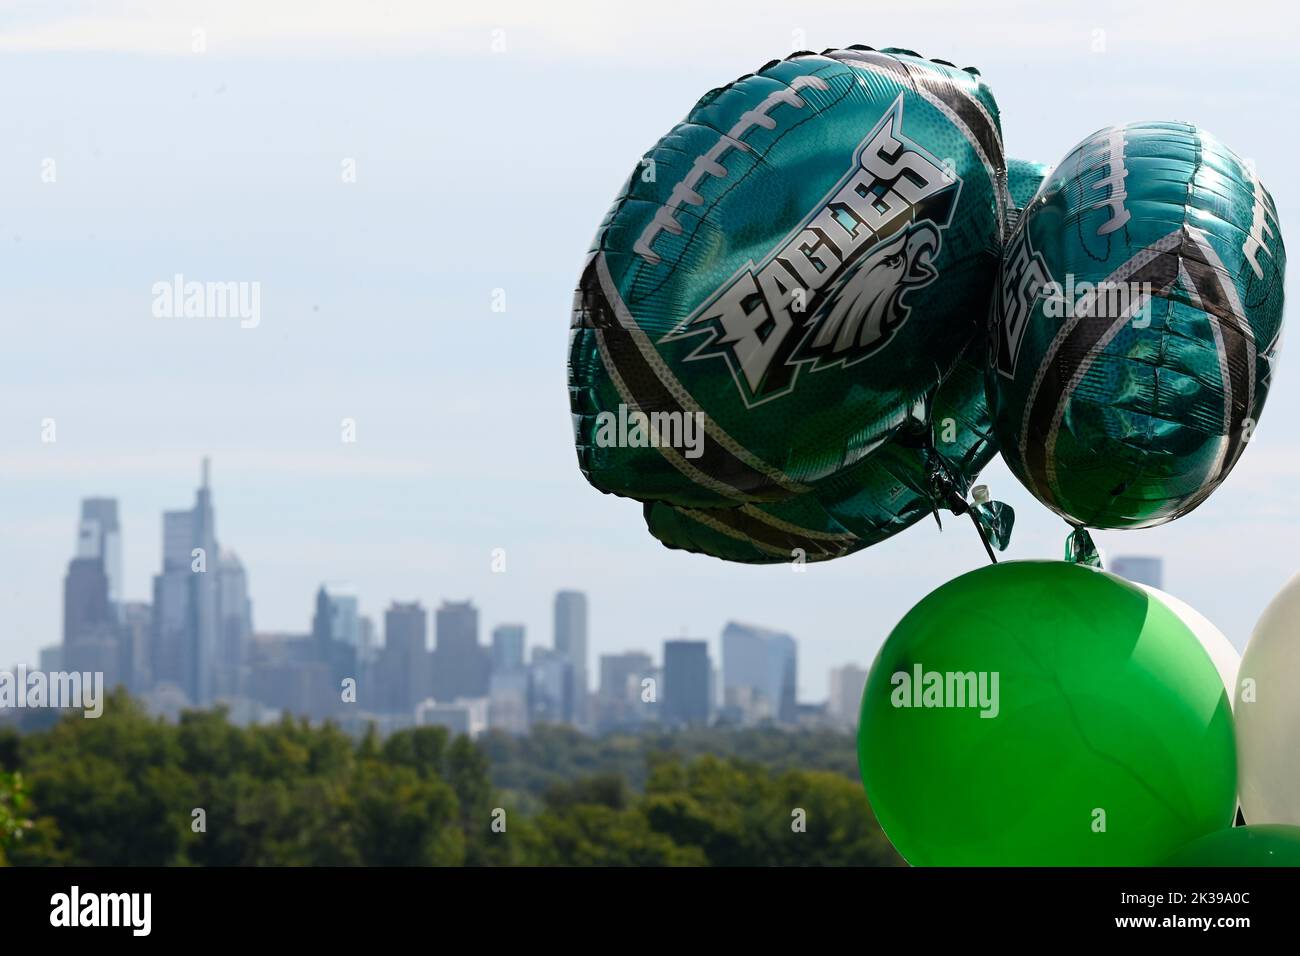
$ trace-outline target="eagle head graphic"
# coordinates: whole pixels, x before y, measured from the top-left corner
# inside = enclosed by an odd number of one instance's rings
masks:
[[[927,285],[939,274],[932,264],[940,246],[940,232],[932,222],[924,221],[912,225],[879,245],[848,270],[837,282],[813,317],[814,329],[799,351],[796,361],[818,359],[818,364],[857,360],[881,348],[907,319],[909,310],[901,301],[905,291]]]

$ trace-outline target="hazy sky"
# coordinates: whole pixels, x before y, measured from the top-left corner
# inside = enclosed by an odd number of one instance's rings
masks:
[[[643,648],[684,633],[713,642],[728,618],[786,629],[800,640],[800,696],[822,697],[829,667],[849,660],[867,664],[896,620],[927,591],[986,560],[968,522],[950,519],[942,536],[930,521],[856,556],[806,570],[740,567],[664,549],[644,531],[638,504],[597,494],[580,476],[573,451],[563,367],[572,290],[593,231],[630,167],[703,93],[790,51],[860,43],[901,46],[981,69],[998,99],[1010,153],[1052,163],[1097,127],[1145,118],[1195,121],[1253,160],[1276,200],[1284,233],[1300,220],[1293,76],[1294,6],[1241,3],[706,3],[145,2],[0,4],[0,317],[0,666],[29,661],[61,635],[61,589],[82,496],[117,496],[122,510],[126,596],[147,600],[160,559],[161,510],[190,506],[202,455],[212,455],[218,537],[249,569],[257,630],[305,630],[318,583],[349,582],[377,622],[390,599],[474,599],[485,627],[522,620],[530,643],[549,642],[552,592],[572,586],[590,593],[593,654]],[[1225,486],[1194,514],[1157,530],[1098,534],[1107,551],[1163,555],[1168,588],[1217,622],[1239,647],[1268,599],[1300,565],[1296,494],[1300,484],[1300,372],[1287,350],[1253,443]],[[188,279],[260,282],[262,320],[155,318],[152,286],[179,273]],[[1012,557],[1059,557],[1067,530],[996,463],[983,476],[1018,512]],[[341,442],[341,419],[356,419],[357,442]],[[506,549],[506,574],[491,573],[492,549]],[[42,443],[42,420],[55,420],[57,441]],[[505,290],[506,312],[492,312],[493,290]]]

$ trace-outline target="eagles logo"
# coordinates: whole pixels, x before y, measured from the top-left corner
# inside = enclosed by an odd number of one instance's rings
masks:
[[[666,341],[699,335],[708,336],[686,359],[724,358],[749,408],[791,392],[800,368],[809,364],[812,371],[857,363],[884,348],[911,314],[904,293],[931,283],[939,274],[933,264],[940,252],[942,231],[949,225],[963,183],[949,169],[902,134],[903,100],[901,93],[854,153],[853,166],[818,205],[761,264],[748,263],[662,340]]]

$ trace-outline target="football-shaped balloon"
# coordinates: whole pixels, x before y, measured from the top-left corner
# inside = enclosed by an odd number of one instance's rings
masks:
[[[813,490],[778,502],[718,508],[691,508],[656,502],[645,504],[645,519],[650,532],[666,546],[743,563],[816,562],[844,556],[884,540],[948,504],[941,488],[935,488],[936,468],[963,499],[978,473],[995,454],[984,391],[982,365],[965,356],[939,389],[927,415],[895,433],[888,442],[862,460],[817,483]]]
[[[707,95],[637,163],[597,234],[575,294],[569,354],[569,389],[580,468],[597,489],[631,497],[700,507],[777,500],[805,492],[817,481],[857,461],[908,421],[911,408],[934,391],[975,338],[993,286],[1006,220],[1006,178],[997,105],[976,71],[900,51],[863,48],[792,55]]]
[[[1051,171],[1051,167],[1041,163],[1012,158],[1008,160],[1008,190],[1011,207],[1018,211],[1022,211],[1036,194],[1043,181]]]
[[[1074,524],[1100,528],[1135,528],[1161,524],[1194,509],[1223,482],[1246,447],[1264,404],[1281,332],[1285,255],[1274,203],[1251,166],[1212,136],[1188,124],[1157,122],[1107,128],[1084,140],[1057,166],[1026,209],[1007,246],[992,315],[990,400],[1002,453],[1012,471],[1037,498]]]

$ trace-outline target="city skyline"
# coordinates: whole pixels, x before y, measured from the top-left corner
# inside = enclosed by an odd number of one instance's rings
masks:
[[[515,622],[494,625],[483,643],[480,607],[471,599],[445,600],[428,610],[420,601],[391,598],[377,630],[375,613],[366,613],[354,591],[331,580],[317,585],[306,627],[273,632],[254,625],[249,573],[233,550],[218,543],[216,502],[209,458],[203,457],[193,507],[161,512],[162,552],[151,603],[124,599],[117,498],[84,498],[65,581],[62,643],[40,649],[40,668],[103,672],[108,686],[123,685],[156,712],[175,718],[183,708],[225,704],[239,722],[260,722],[279,712],[350,721],[354,728],[378,718],[386,730],[434,722],[473,736],[489,728],[522,734],[536,721],[569,724],[590,733],[660,722],[669,726],[711,724],[794,726],[827,718],[826,704],[801,704],[796,695],[798,644],[792,635],[732,620],[719,634],[720,658],[712,654],[710,639],[663,638],[660,665],[644,650],[610,654],[593,652],[589,637],[587,592],[566,588],[554,592],[550,644],[527,641],[527,625]]]
[[[526,635],[539,633],[526,622],[506,621],[480,627],[480,608],[471,596],[458,601],[444,597],[425,605],[419,596],[408,602],[391,596],[385,609],[364,612],[358,596],[334,582],[348,579],[336,577],[319,584],[316,594],[318,615],[323,596],[341,594],[350,622],[345,628],[352,636],[335,635],[344,643],[360,647],[362,627],[370,630],[371,641],[376,620],[383,621],[381,650],[388,646],[390,618],[395,610],[411,609],[436,622],[441,615],[464,609],[473,616],[474,634],[486,633],[490,640],[476,644],[485,668],[480,683],[486,696],[491,663],[498,658],[497,635],[508,632],[523,660],[538,649],[573,661],[573,653],[560,647],[574,640],[582,650],[580,666],[588,696],[585,705],[598,706],[602,682],[593,684],[589,675],[594,672],[600,678],[606,657],[638,657],[646,655],[645,648],[624,649],[612,654],[591,645],[587,625],[588,604],[587,593],[567,586],[554,591],[549,644],[535,637],[530,643]],[[188,573],[188,550],[194,535],[209,542],[218,557],[218,574],[214,580],[219,594],[225,587],[222,577],[232,571],[238,575],[240,592],[248,606],[249,626],[241,641],[263,640],[268,636],[295,632],[293,628],[253,627],[247,577],[239,558],[216,543],[210,484],[211,461],[205,456],[201,461],[201,478],[194,509],[162,512],[162,573],[153,575],[155,600],[171,563],[180,562]],[[788,634],[729,618],[716,638],[702,638],[708,659],[716,663],[715,675],[721,682],[714,690],[713,703],[717,714],[735,714],[750,709],[729,699],[728,690],[733,683],[725,669],[729,641],[743,638],[760,642],[788,641],[789,677],[775,677],[790,684],[788,701],[771,704],[772,693],[768,692],[768,717],[794,724],[794,707],[814,699],[835,711],[839,674],[866,672],[872,660],[839,662],[827,671],[826,693],[819,696],[801,694],[795,681],[797,644]],[[82,499],[73,558],[69,563],[69,575],[92,554],[104,563],[107,594],[119,620],[153,610],[149,603],[123,597],[121,546],[123,538],[117,515],[118,498],[102,495]],[[1162,588],[1164,559],[1158,555],[1117,555],[1107,564],[1113,573]],[[590,723],[576,696],[558,718],[584,725]],[[429,629],[426,646],[436,661],[438,626]],[[219,693],[232,694],[231,686],[218,684],[200,703],[210,703]],[[683,639],[666,636],[659,643],[664,648]],[[44,661],[51,644],[39,649],[38,659]],[[310,619],[307,634],[315,634],[318,623]],[[429,698],[450,699],[432,692],[438,686],[435,679]],[[65,619],[63,642],[66,646],[68,624]],[[749,670],[767,665],[754,664],[745,665]],[[184,535],[177,534],[182,524],[186,526]],[[220,651],[229,659],[231,651]],[[761,681],[749,681],[756,688]],[[197,530],[188,530],[193,521]]]

